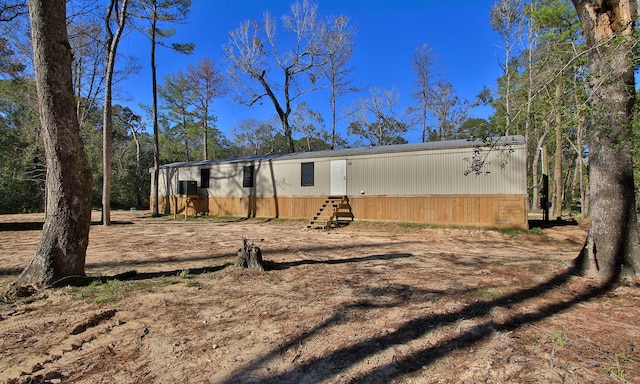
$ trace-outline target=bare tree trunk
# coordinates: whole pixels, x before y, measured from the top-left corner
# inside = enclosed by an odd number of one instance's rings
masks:
[[[273,91],[265,78],[265,73],[258,75],[251,75],[258,79],[265,90],[269,98],[272,102],[280,120],[283,128],[283,132],[288,145],[288,149],[289,153],[295,153],[295,147],[292,136],[292,131],[289,122],[289,117],[291,110],[291,103],[289,91],[289,86],[291,79],[291,74],[287,68],[284,72],[285,79],[284,92],[284,98],[285,108],[283,109]]]
[[[159,184],[160,166],[158,114],[157,76],[156,57],[156,49],[159,38],[166,38],[171,36],[176,32],[172,29],[158,29],[158,23],[165,22],[179,22],[185,20],[192,0],[174,0],[170,1],[148,0],[144,1],[136,1],[136,5],[141,5],[143,9],[143,14],[139,16],[150,23],[149,28],[140,28],[141,31],[149,37],[151,45],[150,61],[152,76],[152,109],[153,131],[153,175],[151,188],[152,212],[152,216],[156,217],[160,215],[159,210]],[[174,51],[187,54],[191,53],[195,45],[191,44],[184,44],[172,43],[170,46]],[[169,205],[165,203],[165,210]]]
[[[538,165],[540,154],[541,149],[538,145],[535,150],[531,168],[532,168],[532,192],[531,196],[532,198],[529,204],[529,210],[532,211],[536,209],[539,203],[539,193],[538,188],[539,190],[538,169],[539,165]]]
[[[157,30],[156,26],[157,18],[156,2],[154,0],[153,5],[153,14],[151,22],[151,29],[150,33],[151,37],[151,59],[152,81],[152,94],[153,104],[152,108],[153,128],[153,146],[154,174],[152,188],[152,198],[153,202],[152,209],[152,216],[156,217],[159,216],[159,170],[160,166],[159,145],[158,109],[157,92],[157,81],[155,55],[156,41],[156,34]]]
[[[532,172],[533,192],[532,196],[531,209],[535,209],[539,204],[539,192],[540,184],[539,186],[538,167],[538,162],[539,162],[542,150],[542,145],[546,137],[546,132],[544,132],[539,139],[538,139],[533,161],[532,168]],[[544,167],[543,170],[544,173]]]
[[[140,144],[138,139],[134,128],[132,126],[131,130],[134,141],[136,148],[136,176],[135,180],[136,198],[136,207],[138,208],[142,207],[142,198],[141,194],[142,176],[141,155]]]
[[[190,161],[189,141],[187,137],[185,137],[184,145],[185,155],[185,161],[188,162]]]
[[[505,100],[505,136],[508,136],[510,128],[511,122],[510,104],[511,82],[511,77],[509,64],[510,58],[510,52],[509,41],[510,40],[506,39],[505,52],[505,59],[504,68],[506,81],[504,98]]]
[[[289,117],[291,109],[290,105],[290,101],[287,100],[286,103],[287,107],[286,108],[285,114],[281,116],[284,131],[286,140],[288,144],[289,153],[295,153],[295,146],[292,135],[292,130],[289,121]],[[288,94],[288,92],[285,93]]]
[[[584,182],[584,175],[583,168],[584,170],[583,149],[583,138],[585,130],[585,119],[582,111],[577,89],[578,89],[578,85],[577,76],[574,76],[574,93],[576,113],[576,120],[578,125],[576,135],[577,169],[578,170],[580,203],[581,217],[583,220],[586,216],[587,208],[586,204]]]
[[[421,120],[422,118],[422,142],[426,142],[428,138],[427,123],[427,110],[428,108],[427,101],[426,97],[423,101],[422,108],[422,112],[421,110],[422,115]]]
[[[205,107],[203,113],[203,160],[206,160],[205,161],[209,159],[208,140],[208,135],[209,131],[208,124],[208,109],[209,108]]]
[[[577,138],[577,145],[580,150],[578,157],[579,163],[579,183],[580,195],[581,217],[583,220],[586,216],[586,212],[588,212],[588,208],[584,184],[584,176],[583,171],[584,167],[582,153],[582,142],[584,131],[584,119],[579,115],[579,124]]]
[[[576,141],[575,145],[570,139],[569,142],[576,153],[575,162],[574,176],[572,184],[572,196],[576,197],[575,189],[579,187],[579,193],[578,193],[581,210],[581,218],[585,218],[585,194],[583,176],[584,178],[583,169],[584,166],[583,161],[582,137],[584,130],[584,122],[581,113],[578,113],[577,117],[578,125],[576,136]]]
[[[576,199],[575,198],[576,195],[577,197],[576,190],[578,188],[579,170],[579,165],[580,159],[577,155],[574,161],[573,174],[571,184],[571,193],[572,199]],[[573,207],[570,208],[573,209]]]
[[[637,2],[632,0],[572,0],[582,23],[583,34],[590,49],[591,112],[587,124],[590,136],[589,152],[591,221],[588,237],[578,262],[584,271],[604,282],[611,282],[627,277],[640,275],[640,239],[638,235],[633,171],[631,134],[635,89],[633,60],[634,54],[633,29],[637,14]]]
[[[533,101],[533,75],[532,71],[533,65],[533,53],[534,43],[533,22],[533,18],[529,16],[527,28],[528,36],[528,52],[527,63],[528,83],[526,108],[525,125],[525,142],[529,144],[531,125],[531,112]],[[533,183],[532,196],[532,200],[530,203],[530,209],[534,209],[536,204],[538,204],[538,187],[537,173],[539,150],[541,146],[541,140],[534,150],[534,161],[532,165],[533,170],[532,185]],[[531,12],[533,12],[534,6],[534,1],[531,0],[529,4]],[[541,138],[544,139],[545,135],[544,132]],[[527,161],[530,159],[527,155]],[[529,168],[527,163],[526,169]]]
[[[187,127],[187,116],[186,111],[182,110],[182,123],[184,134],[184,145],[185,161],[187,162],[191,161],[190,157],[189,142],[188,134],[186,133],[188,128]]]
[[[505,117],[505,135],[509,135],[512,123],[511,108],[511,85],[512,81],[511,68],[512,55],[515,43],[521,36],[521,25],[523,14],[520,1],[499,0],[494,3],[491,9],[489,20],[490,24],[494,30],[504,41],[504,50],[505,54],[504,61],[501,67],[504,73],[504,77],[505,83],[504,87]]]
[[[331,139],[331,144],[330,149],[333,150],[335,149],[336,137],[336,99],[336,95],[335,76],[331,80],[331,94],[330,98],[331,114],[331,124],[332,128]]]
[[[107,61],[105,77],[105,92],[103,112],[103,176],[102,199],[102,219],[103,225],[107,226],[111,225],[110,216],[111,182],[113,135],[112,91],[113,75],[115,64],[117,49],[125,24],[127,17],[127,12],[128,0],[122,0],[122,8],[118,13],[117,0],[111,0],[109,6],[105,19],[105,27],[107,38],[106,44],[108,49],[107,56]],[[111,31],[111,17],[114,10],[116,13],[116,17],[118,25],[115,35]]]
[[[103,225],[107,226],[111,225],[110,216],[111,183],[113,136],[112,120],[113,116],[112,109],[112,96],[110,82],[112,73],[109,73],[109,69],[107,69],[107,82],[105,90],[105,96],[103,114],[103,146],[102,150],[103,154],[103,174],[102,197],[102,221]],[[109,57],[107,66],[108,66],[113,58]]]
[[[554,212],[557,219],[561,220],[562,213],[563,197],[562,162],[563,158],[562,143],[562,137],[563,133],[562,126],[562,118],[560,110],[562,91],[562,85],[557,83],[555,92],[556,102],[556,109],[555,113],[556,127],[556,136],[555,143],[556,149],[554,170],[555,192]]]
[[[33,258],[17,280],[20,285],[32,283],[44,286],[51,286],[68,277],[85,275],[85,261],[91,218],[91,200],[92,178],[91,171],[81,138],[73,90],[71,69],[72,55],[67,34],[65,0],[29,0],[29,9],[37,88],[47,169],[46,217],[39,245]]]

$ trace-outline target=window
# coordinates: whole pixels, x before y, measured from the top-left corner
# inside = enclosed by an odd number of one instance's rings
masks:
[[[254,166],[252,165],[250,166],[244,166],[243,169],[243,187],[254,187]]]
[[[197,195],[197,183],[196,181],[186,180],[179,180],[178,183],[178,194],[181,195]]]
[[[313,162],[310,162],[306,163],[301,163],[301,186],[314,186],[314,164]]]
[[[200,187],[203,188],[209,188],[210,174],[210,169],[206,168],[207,169],[200,169]]]

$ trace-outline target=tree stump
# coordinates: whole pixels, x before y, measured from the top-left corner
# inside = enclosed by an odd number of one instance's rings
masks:
[[[263,263],[262,254],[260,248],[253,244],[249,244],[248,240],[243,238],[243,247],[238,250],[238,257],[236,265],[243,268],[254,269],[261,271],[264,271],[264,267]]]

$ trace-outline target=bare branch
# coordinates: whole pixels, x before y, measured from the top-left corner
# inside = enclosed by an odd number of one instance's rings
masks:
[[[279,118],[291,152],[295,151],[289,120],[292,109],[292,103],[302,96],[318,88],[316,70],[327,61],[326,48],[322,41],[327,27],[317,19],[317,4],[306,0],[291,4],[291,12],[282,17],[282,27],[286,34],[279,35],[276,20],[268,13],[264,14],[262,25],[255,21],[246,21],[230,33],[229,41],[225,46],[226,57],[230,63],[229,70],[230,79],[237,85],[238,96],[246,105],[252,105],[266,96],[270,99]]]
[[[12,21],[17,18],[28,14],[28,9],[26,1],[13,0],[13,1],[4,0],[0,4],[0,22],[7,22]]]

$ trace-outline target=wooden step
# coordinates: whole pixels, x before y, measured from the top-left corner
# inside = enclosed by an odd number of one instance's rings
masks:
[[[322,229],[339,227],[341,219],[347,219],[354,220],[354,216],[352,212],[348,197],[346,196],[334,196],[332,195],[327,197],[327,198],[318,210],[315,216],[310,221],[306,228],[324,228]]]

